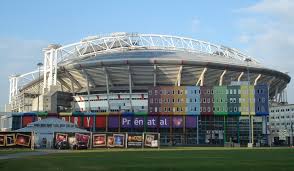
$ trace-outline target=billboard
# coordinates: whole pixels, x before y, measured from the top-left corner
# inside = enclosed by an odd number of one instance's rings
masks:
[[[127,136],[127,148],[142,148],[143,146],[143,141],[144,137],[143,133],[128,133]]]
[[[93,133],[92,136],[92,141],[93,139],[92,146],[93,148],[106,147],[125,147],[125,133]]]
[[[0,148],[31,148],[32,146],[32,133],[30,132],[0,132]]]
[[[69,133],[59,132],[55,132],[54,134],[54,138],[53,142],[54,144],[54,148],[59,149],[86,149],[90,147],[90,143],[91,137],[90,133]]]
[[[159,133],[144,133],[144,147],[151,148],[159,148]]]

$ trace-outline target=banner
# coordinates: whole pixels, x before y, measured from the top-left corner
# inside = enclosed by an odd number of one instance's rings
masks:
[[[119,116],[108,116],[108,128],[118,128],[119,126]]]
[[[173,128],[182,128],[183,126],[183,117],[181,116],[173,116],[172,120],[172,124]]]
[[[186,128],[196,128],[197,126],[197,120],[196,116],[186,116]]]
[[[141,133],[128,133],[127,138],[127,147],[130,148],[142,148],[143,146],[143,134]]]
[[[158,121],[158,117],[156,116],[148,116],[147,119],[147,127],[150,128],[157,128]]]
[[[162,116],[159,118],[159,122],[160,128],[170,128],[170,117],[168,116]]]
[[[32,133],[30,132],[0,132],[0,148],[31,148],[32,142]]]
[[[92,146],[93,148],[104,147],[111,147],[109,148],[116,147],[125,147],[125,133],[93,133],[92,135],[93,143],[92,141]]]

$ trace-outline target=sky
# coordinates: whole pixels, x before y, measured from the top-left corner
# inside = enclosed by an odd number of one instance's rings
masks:
[[[9,84],[9,75],[28,72],[37,69],[37,62],[43,62],[43,54],[42,49],[53,43],[64,45],[76,42],[87,36],[116,32],[126,32],[149,33],[177,35],[203,40],[235,48],[257,59],[266,66],[285,72],[289,72],[290,77],[294,77],[294,61],[292,57],[294,53],[294,1],[288,0],[225,0],[221,1],[209,0],[204,1],[192,0],[140,0],[107,0],[103,1],[87,0],[52,0],[48,1],[32,0],[2,0],[0,7],[0,65],[0,95],[0,111],[4,111],[4,104],[8,104]],[[292,81],[288,86],[288,103],[294,103],[294,85]]]

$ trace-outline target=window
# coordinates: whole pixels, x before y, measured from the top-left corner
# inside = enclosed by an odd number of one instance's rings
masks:
[[[207,98],[207,103],[210,103],[210,98]]]
[[[207,112],[210,112],[210,107],[208,107],[207,110]]]
[[[164,111],[165,112],[167,112],[167,108],[165,106]]]
[[[214,92],[215,91],[211,90],[211,94],[214,94]]]
[[[149,95],[152,95],[152,90],[149,90]]]
[[[159,90],[155,90],[155,95],[157,95],[158,91]]]
[[[203,98],[203,103],[206,103],[206,98]]]
[[[150,103],[153,103],[153,98],[151,98],[150,101]]]
[[[208,88],[207,93],[208,94],[210,94],[210,90]]]

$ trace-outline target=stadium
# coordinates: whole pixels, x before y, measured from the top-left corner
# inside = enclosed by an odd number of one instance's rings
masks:
[[[39,65],[38,69],[31,72],[10,77],[9,105],[12,112],[12,129],[14,130],[25,127],[30,123],[48,117],[57,117],[67,121],[75,123],[78,127],[91,131],[108,132],[159,132],[161,145],[223,145],[228,142],[241,145],[254,144],[267,144],[269,134],[267,120],[270,104],[281,101],[283,97],[283,92],[291,78],[286,74],[264,65],[257,60],[234,49],[195,39],[166,35],[130,33],[118,32],[110,34],[88,37],[76,43],[62,46],[54,44],[45,49],[43,66]]]

